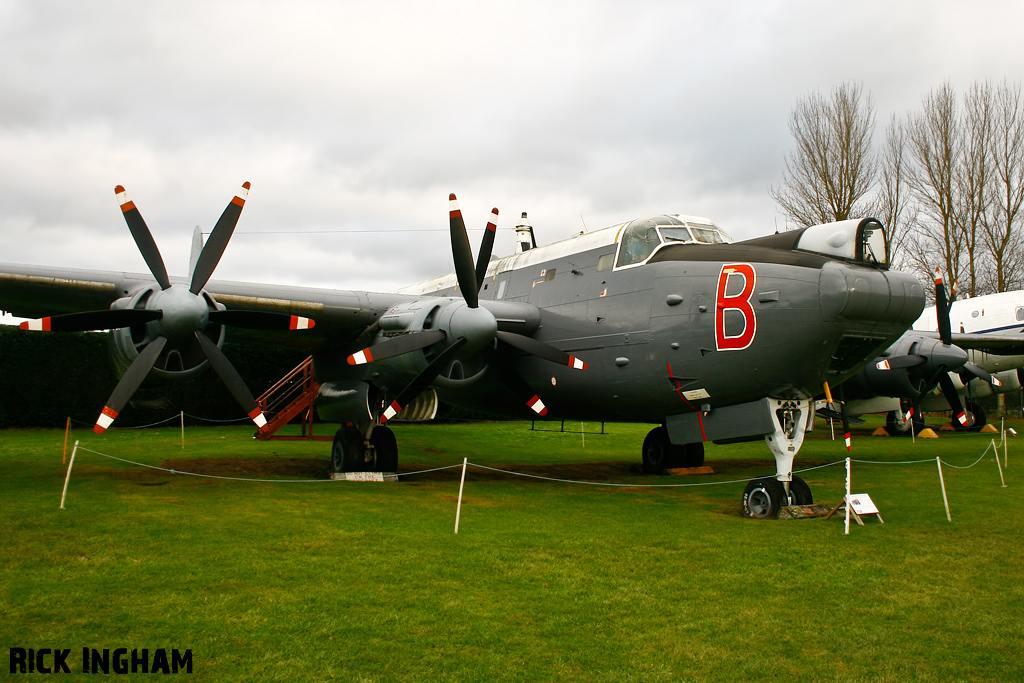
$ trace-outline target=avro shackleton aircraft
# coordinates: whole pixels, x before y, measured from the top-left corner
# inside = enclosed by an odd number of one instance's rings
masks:
[[[647,471],[703,463],[704,443],[765,439],[776,459],[777,474],[749,482],[744,493],[744,511],[754,517],[772,516],[783,503],[811,503],[811,491],[791,470],[813,410],[812,400],[826,382],[839,385],[896,340],[919,315],[924,305],[924,290],[913,276],[887,270],[888,245],[884,227],[874,219],[850,220],[734,243],[710,221],[675,215],[640,219],[533,249],[529,239],[518,253],[491,261],[497,210],[492,213],[476,265],[455,195],[450,195],[449,218],[455,273],[393,294],[212,281],[211,275],[227,245],[249,190],[247,182],[228,206],[203,246],[194,248],[190,278],[169,277],[147,225],[122,187],[114,189],[125,218],[151,273],[143,274],[0,264],[0,307],[22,317],[49,316],[23,324],[28,330],[111,330],[115,360],[124,373],[97,421],[97,432],[108,427],[148,374],[184,377],[209,363],[259,426],[265,420],[240,376],[220,350],[226,327],[238,328],[247,338],[310,349],[320,390],[316,406],[322,419],[343,424],[335,436],[331,462],[335,471],[395,471],[398,459],[396,439],[386,422],[406,408],[444,401],[504,416],[656,423],[642,445],[642,458]]]

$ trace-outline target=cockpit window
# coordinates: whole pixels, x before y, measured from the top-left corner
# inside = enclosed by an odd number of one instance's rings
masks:
[[[660,222],[668,223],[670,219],[666,216],[643,219],[638,219],[631,222],[623,229],[620,240],[619,253],[616,262],[616,268],[641,263],[647,259],[662,242],[657,228]],[[675,221],[681,225],[680,221]]]
[[[724,244],[725,240],[720,229],[714,226],[710,226],[698,224],[690,223],[690,229],[696,241],[701,243],[712,244]]]
[[[663,215],[650,218],[634,220],[623,228],[619,240],[619,248],[615,268],[637,265],[643,263],[662,245],[679,243],[690,244],[723,244],[729,241],[721,229],[712,224],[687,222],[676,216]]]

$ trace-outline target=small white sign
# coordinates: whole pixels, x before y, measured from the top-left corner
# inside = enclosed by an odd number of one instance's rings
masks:
[[[698,400],[708,398],[711,396],[703,387],[699,389],[691,390],[683,392],[683,396],[688,400]]]
[[[870,514],[878,514],[879,511],[868,494],[851,494],[850,499],[850,503],[853,510],[859,515]]]

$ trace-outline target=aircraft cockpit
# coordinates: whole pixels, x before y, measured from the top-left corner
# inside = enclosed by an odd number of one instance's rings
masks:
[[[818,253],[881,268],[888,268],[888,244],[885,228],[876,218],[847,220],[812,226],[805,229],[797,240],[796,249]]]
[[[709,220],[675,215],[664,215],[635,220],[623,226],[618,239],[619,244],[615,267],[618,268],[639,265],[645,262],[662,246],[673,244],[724,244],[733,242],[724,231]]]

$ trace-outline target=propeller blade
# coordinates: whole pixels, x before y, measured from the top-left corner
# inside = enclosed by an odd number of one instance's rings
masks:
[[[500,363],[495,365],[501,375],[503,380],[508,388],[524,402],[527,407],[537,415],[542,417],[548,415],[548,409],[542,400],[522,377],[519,373],[505,363]]]
[[[464,299],[470,308],[477,308],[479,304],[478,299],[477,279],[470,245],[464,222],[455,194],[450,194],[449,198],[450,210],[450,230],[452,250],[458,284]]]
[[[402,335],[363,349],[356,353],[348,356],[347,361],[349,365],[360,365],[401,355],[422,349],[445,339],[447,335],[442,330],[426,330]]]
[[[974,363],[968,362],[963,365],[959,374],[964,384],[975,378],[981,379],[992,386],[1001,387],[1002,385],[999,379],[990,374],[982,368]]]
[[[194,229],[190,250],[189,271],[190,276],[194,274],[196,265],[203,249],[204,241],[201,227],[197,225]]]
[[[405,387],[395,400],[388,406],[380,417],[381,424],[385,423],[401,411],[403,407],[413,400],[430,385],[466,342],[466,338],[459,338],[439,354],[428,364],[426,368],[417,375],[409,385]]]
[[[241,211],[244,206],[251,184],[246,181],[227,206],[218,220],[197,261],[192,276],[190,291],[194,294],[198,294],[205,287],[222,256],[237,224]]]
[[[576,369],[586,369],[590,367],[582,360],[550,345],[527,336],[505,331],[497,331],[497,337],[503,342],[517,349],[539,358]]]
[[[258,311],[226,310],[222,311],[210,311],[208,315],[209,321],[217,324],[255,330],[278,330],[283,331],[312,329],[315,325],[315,321],[309,318],[281,313]]]
[[[111,425],[125,405],[147,376],[161,353],[167,341],[165,337],[157,337],[154,341],[147,345],[138,355],[121,378],[98,417],[94,427],[95,433],[101,434]]]
[[[840,396],[840,412],[846,448],[848,452],[852,451],[852,438],[850,428],[850,418],[849,418],[847,405],[845,401],[843,386],[841,385],[838,387]]]
[[[947,402],[950,406],[954,420],[964,427],[967,427],[967,418],[955,386],[952,379],[947,372],[942,372],[938,379],[938,383]]]
[[[886,359],[875,364],[879,370],[903,369],[923,364],[928,360],[924,356],[916,355],[904,355]]]
[[[200,331],[196,331],[195,336],[208,360],[216,373],[239,404],[261,431],[267,429],[267,420],[240,375],[216,344]]]
[[[145,323],[154,320],[160,319],[163,315],[161,311],[134,309],[107,309],[102,310],[59,315],[21,322],[19,326],[21,330],[68,332],[91,331],[121,328]]]
[[[935,274],[936,302],[936,313],[939,333],[942,343],[948,345],[952,344],[950,319],[949,318],[950,309],[947,299],[944,284],[939,269],[936,267]]]
[[[130,231],[150,271],[161,288],[165,290],[171,286],[163,260],[150,231],[135,204],[128,196],[124,187],[118,184],[114,191]]]
[[[496,231],[496,225],[498,214],[498,208],[493,208],[491,214],[491,219],[486,226],[477,260],[476,269],[476,277],[477,291],[479,292],[482,288],[493,247]]]

